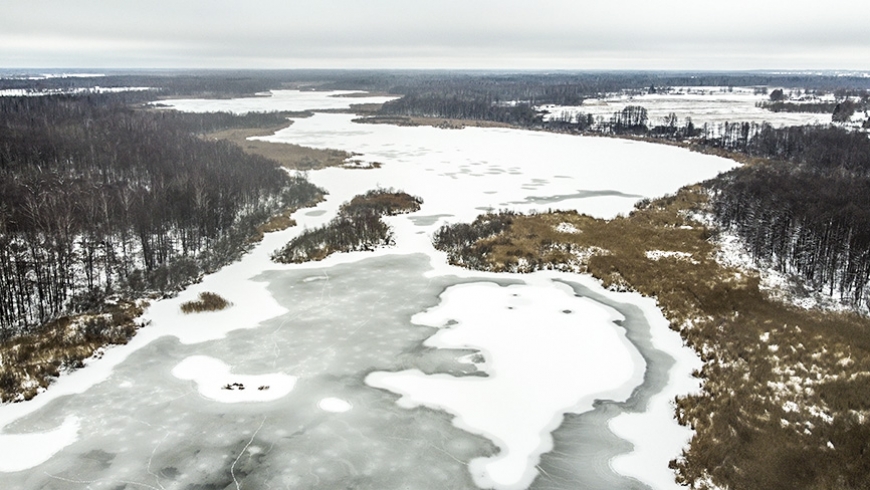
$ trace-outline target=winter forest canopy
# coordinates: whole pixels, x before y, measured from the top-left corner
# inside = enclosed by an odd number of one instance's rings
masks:
[[[5,337],[32,328],[63,314],[86,311],[97,306],[111,294],[138,295],[147,292],[168,292],[237,258],[258,225],[280,211],[300,205],[317,197],[320,191],[301,178],[293,178],[270,161],[243,153],[238,147],[224,141],[206,141],[197,134],[231,125],[274,124],[284,118],[273,116],[189,115],[128,108],[123,99],[112,95],[0,97],[0,243],[0,333]]]

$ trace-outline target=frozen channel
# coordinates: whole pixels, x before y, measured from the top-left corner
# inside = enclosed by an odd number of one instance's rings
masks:
[[[171,299],[155,302],[145,314],[151,322],[129,344],[112,348],[80,370],[64,376],[32,401],[0,407],[0,488],[214,489],[303,488],[498,488],[677,488],[667,467],[692,435],[673,421],[673,396],[697,388],[689,373],[700,363],[670,329],[653,301],[635,294],[608,292],[587,276],[546,272],[527,275],[478,273],[448,266],[444,256],[431,247],[431,234],[445,223],[471,220],[483,210],[569,208],[606,218],[629,211],[637,199],[665,194],[734,166],[731,161],[669,147],[626,141],[499,129],[450,130],[355,124],[347,114],[318,113],[264,139],[359,152],[359,159],[383,164],[374,170],[326,169],[309,173],[310,179],[331,193],[318,207],[296,212],[297,227],[269,235],[250,254]],[[294,265],[272,264],[268,255],[305,228],[327,223],[342,202],[377,186],[399,188],[425,199],[420,212],[389,218],[398,242],[394,248],[335,255],[322,262]],[[174,101],[179,110],[328,109],[368,100],[331,97],[329,93],[280,91],[271,96],[219,101]],[[179,305],[203,291],[214,291],[234,303],[227,311],[182,316]]]

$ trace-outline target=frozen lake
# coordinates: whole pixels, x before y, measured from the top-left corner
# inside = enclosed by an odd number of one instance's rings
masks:
[[[0,407],[0,482],[4,488],[251,488],[677,488],[667,466],[692,435],[673,421],[673,397],[697,387],[689,373],[701,364],[670,329],[652,299],[604,290],[590,277],[565,273],[489,274],[450,267],[430,243],[431,234],[444,223],[471,220],[483,210],[506,208],[522,211],[570,208],[605,218],[629,211],[637,199],[664,194],[732,167],[734,162],[670,147],[635,142],[491,128],[445,129],[354,124],[346,114],[317,114],[263,139],[359,152],[358,159],[384,164],[375,170],[327,169],[308,173],[311,180],[329,191],[328,200],[294,215],[300,226],[269,235],[250,254],[173,298],[155,302],[145,315],[152,322],[127,345],[111,348],[83,369],[63,377],[31,402]],[[377,186],[399,188],[425,199],[420,212],[388,218],[396,234],[395,248],[335,255],[322,262],[294,265],[272,264],[268,255],[304,229],[330,221],[343,201]],[[181,110],[296,110],[339,107],[372,99],[331,97],[329,93],[281,91],[272,97],[209,101],[172,101]],[[203,291],[216,291],[234,304],[225,311],[193,315],[181,315],[179,305]]]

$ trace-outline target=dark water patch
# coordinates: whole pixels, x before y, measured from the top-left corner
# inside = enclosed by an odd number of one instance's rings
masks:
[[[645,197],[640,195],[628,194],[613,190],[581,190],[576,193],[550,196],[531,196],[527,197],[522,201],[513,201],[506,204],[522,205],[523,204],[550,204],[572,199],[582,199],[600,197],[615,197],[639,199]]]
[[[454,215],[446,214],[435,214],[437,215],[419,216],[410,216],[408,219],[412,221],[415,226],[430,226],[434,224],[442,218],[452,217]]]

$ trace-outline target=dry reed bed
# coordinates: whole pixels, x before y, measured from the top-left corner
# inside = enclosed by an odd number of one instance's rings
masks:
[[[200,292],[197,300],[188,301],[181,304],[180,307],[181,311],[186,314],[207,312],[214,311],[219,311],[227,308],[233,304],[214,292]]]
[[[145,301],[133,302],[119,299],[115,304],[108,305],[102,312],[61,317],[43,326],[34,333],[13,338],[0,343],[0,401],[7,402],[29,400],[46,388],[61,371],[82,368],[85,360],[98,354],[101,347],[114,344],[125,344],[141,325],[135,321],[147,306]]]
[[[690,186],[673,195],[643,204],[629,216],[606,221],[570,212],[555,211],[542,214],[490,216],[489,221],[507,220],[507,225],[468,244],[459,239],[435,245],[448,251],[452,263],[493,271],[528,271],[553,268],[588,272],[612,289],[631,289],[655,298],[673,327],[704,361],[704,368],[696,374],[703,380],[703,392],[675,400],[677,420],[696,429],[690,447],[672,465],[677,481],[692,488],[775,489],[870,489],[870,320],[857,314],[807,310],[772,300],[759,290],[758,273],[721,266],[715,259],[714,230],[688,217],[704,209],[708,195],[702,186]]]

